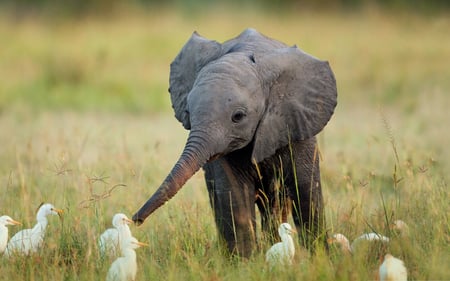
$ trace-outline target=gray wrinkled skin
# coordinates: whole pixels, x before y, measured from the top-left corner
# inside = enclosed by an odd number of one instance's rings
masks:
[[[228,247],[230,253],[248,257],[257,246],[256,223],[256,204],[261,214],[261,224],[263,232],[272,238],[280,222],[285,221],[291,213],[304,246],[310,246],[317,240],[324,240],[325,235],[318,152],[315,135],[321,131],[330,119],[337,103],[336,81],[328,63],[313,57],[296,47],[291,47],[263,35],[252,29],[247,29],[237,37],[222,43],[206,39],[194,33],[171,64],[170,81],[170,94],[175,116],[190,133],[181,156],[159,188],[134,216],[133,220],[141,224],[150,214],[175,195],[188,179],[202,167],[205,172],[205,179],[219,234]]]

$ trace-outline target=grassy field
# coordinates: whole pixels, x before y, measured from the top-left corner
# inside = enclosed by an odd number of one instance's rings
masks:
[[[359,13],[310,13],[306,12],[279,14],[214,10],[207,14],[164,11],[132,11],[108,17],[87,16],[79,20],[50,19],[34,16],[22,18],[0,17],[0,37],[3,42],[0,52],[0,144],[0,182],[2,189],[0,200],[0,215],[7,214],[24,224],[10,227],[10,235],[35,223],[35,210],[42,201],[49,202],[65,210],[64,218],[50,217],[45,249],[38,255],[27,258],[0,259],[0,276],[6,280],[104,280],[111,261],[99,259],[96,242],[100,233],[109,226],[114,213],[123,212],[131,216],[160,184],[182,150],[187,134],[173,116],[167,91],[169,64],[194,29],[208,38],[224,41],[250,26],[270,36],[299,47],[320,58],[329,60],[338,81],[339,103],[333,119],[319,137],[322,156],[322,177],[329,233],[341,232],[352,239],[364,232],[375,230],[393,238],[388,251],[404,260],[411,280],[450,280],[450,247],[448,174],[450,163],[448,119],[450,104],[450,44],[448,15],[422,16],[387,14],[377,10],[369,10]],[[198,172],[174,198],[139,227],[132,226],[133,235],[151,247],[138,249],[138,280],[374,280],[379,263],[375,248],[360,252],[349,258],[333,248],[329,256],[320,250],[312,257],[297,244],[297,254],[293,268],[269,272],[264,263],[264,253],[270,245],[262,241],[260,250],[248,261],[229,260],[221,253],[202,175]],[[410,225],[410,233],[406,238],[390,233],[388,226],[393,219],[402,219]]]

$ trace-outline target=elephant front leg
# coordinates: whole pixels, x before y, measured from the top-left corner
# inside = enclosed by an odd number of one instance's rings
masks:
[[[254,186],[244,183],[232,170],[226,161],[219,159],[204,166],[205,178],[210,198],[210,202],[214,212],[216,223],[220,237],[226,242],[229,252],[243,257],[249,257],[256,246],[255,195]]]

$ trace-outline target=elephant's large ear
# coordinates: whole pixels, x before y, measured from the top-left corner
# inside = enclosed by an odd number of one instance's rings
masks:
[[[170,86],[169,91],[171,96],[172,106],[175,112],[175,116],[183,125],[185,129],[190,129],[189,113],[188,112],[186,99],[193,86],[195,80],[199,71],[210,62],[216,59],[221,55],[222,45],[218,42],[206,39],[202,37],[196,32],[194,32],[170,66]]]
[[[287,145],[291,141],[305,140],[319,133],[331,118],[337,103],[337,92],[335,79],[328,62],[319,60],[307,54],[296,47],[278,49],[267,53],[255,58],[259,66],[268,99],[266,111],[257,129],[252,157],[254,161],[259,162],[275,153],[277,149]]]

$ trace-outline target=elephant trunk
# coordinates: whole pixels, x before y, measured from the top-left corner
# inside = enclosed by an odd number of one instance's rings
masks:
[[[156,191],[132,218],[135,223],[139,225],[143,223],[146,218],[175,195],[183,186],[187,180],[189,180],[210,158],[213,154],[208,153],[208,149],[205,149],[204,144],[207,144],[207,135],[196,133],[191,131],[182,154],[164,181]]]

